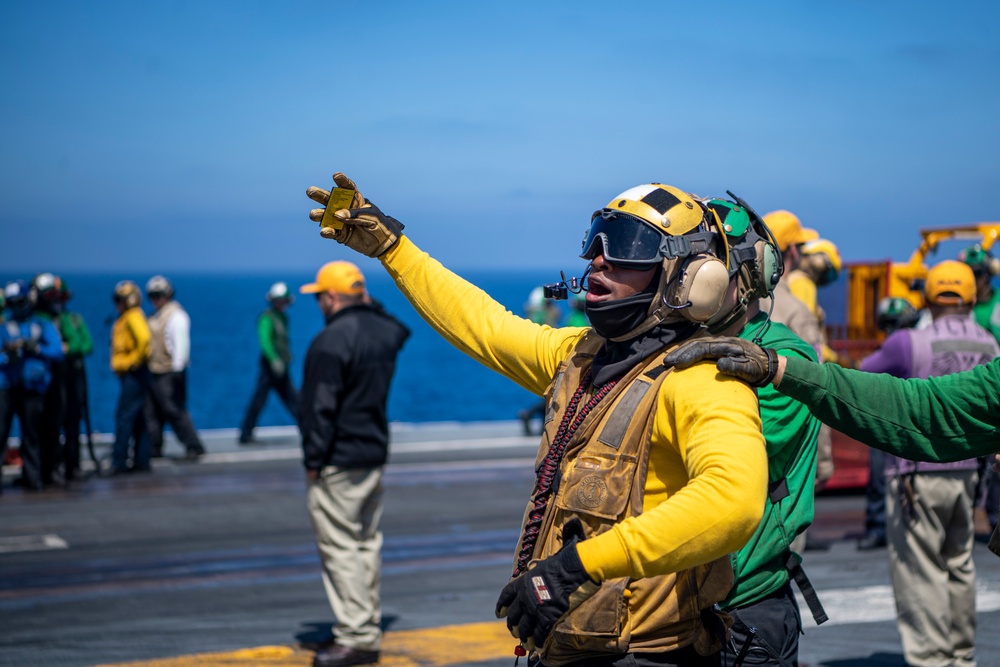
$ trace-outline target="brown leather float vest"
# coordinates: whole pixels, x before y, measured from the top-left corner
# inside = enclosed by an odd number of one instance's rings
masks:
[[[148,365],[151,372],[159,374],[173,372],[171,355],[166,346],[165,329],[170,316],[180,308],[179,302],[171,299],[149,317],[148,322],[151,336],[150,343],[150,357],[148,361]]]
[[[573,517],[581,519],[587,538],[603,533],[622,520],[642,513],[651,434],[659,388],[669,371],[662,363],[666,349],[633,368],[592,411],[569,442],[560,465],[556,490],[548,506],[532,556],[532,562],[551,556],[562,547],[562,527]],[[691,645],[706,656],[722,646],[703,626],[701,612],[724,598],[735,580],[728,556],[713,562],[684,571],[635,580],[625,577],[606,580],[596,594],[558,622],[539,653],[545,664],[555,667],[590,656],[631,652],[664,652]],[[546,422],[535,468],[541,464],[555,435],[567,404],[605,340],[590,331],[579,343],[571,357],[562,363],[545,393],[547,403]],[[530,501],[521,528],[532,508]],[[584,397],[584,401],[593,394],[592,388]],[[723,614],[727,626],[732,622]]]

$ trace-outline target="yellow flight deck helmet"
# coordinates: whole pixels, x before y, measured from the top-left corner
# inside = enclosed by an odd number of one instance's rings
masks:
[[[817,286],[822,286],[836,281],[842,269],[842,259],[836,245],[827,239],[819,238],[805,243],[802,247],[802,262],[810,265],[813,269],[812,273],[817,276],[816,282]]]
[[[725,235],[718,226],[718,220],[699,199],[673,186],[653,183],[633,187],[615,197],[602,209],[593,214],[580,258],[591,260],[602,254],[611,264],[632,269],[647,269],[662,266],[659,285],[644,321],[633,330],[612,340],[626,340],[650,330],[671,317],[702,323],[712,319],[720,310],[729,281],[729,253]]]
[[[126,308],[138,307],[141,302],[141,293],[137,284],[130,280],[121,280],[115,286],[113,296],[114,301],[123,303]]]
[[[784,252],[791,246],[805,243],[819,238],[819,233],[812,229],[803,228],[799,219],[796,215],[786,210],[777,210],[764,215],[763,219],[776,241],[779,251]]]

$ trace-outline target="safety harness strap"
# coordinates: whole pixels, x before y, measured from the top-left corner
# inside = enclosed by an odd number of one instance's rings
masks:
[[[785,566],[796,583],[806,602],[818,626],[829,619],[819,599],[816,591],[801,566],[801,561],[800,557],[788,550]]]
[[[780,501],[789,496],[789,492],[786,478],[781,478],[781,479],[770,482],[768,486],[768,496],[771,503],[776,505]]]

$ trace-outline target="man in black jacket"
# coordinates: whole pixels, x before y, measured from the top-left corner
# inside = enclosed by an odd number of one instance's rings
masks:
[[[410,331],[369,297],[362,272],[351,262],[335,261],[322,266],[314,283],[301,287],[302,294],[314,294],[327,324],[311,343],[306,357],[301,399],[301,430],[308,489],[308,504],[323,567],[323,581],[336,621],[332,628],[333,642],[316,654],[313,667],[338,667],[378,662],[381,636],[380,581],[380,552],[382,541],[379,522],[382,511],[382,474],[388,451],[387,399],[397,355]]]

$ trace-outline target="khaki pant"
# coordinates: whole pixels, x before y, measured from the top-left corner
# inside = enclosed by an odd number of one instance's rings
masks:
[[[890,569],[898,617],[897,623],[907,664],[913,667],[975,667],[975,570],[972,555],[974,537],[973,502],[976,485],[976,470],[920,473],[913,480],[912,510],[907,510],[903,502],[903,483],[899,477],[889,478],[887,486],[887,532]]]
[[[318,481],[311,483],[308,490],[308,504],[323,568],[323,580],[329,602],[336,620],[331,629],[337,644],[362,650],[379,650],[381,637],[380,575],[382,536],[379,527],[382,510],[382,468],[343,469],[328,467],[323,469]]]

